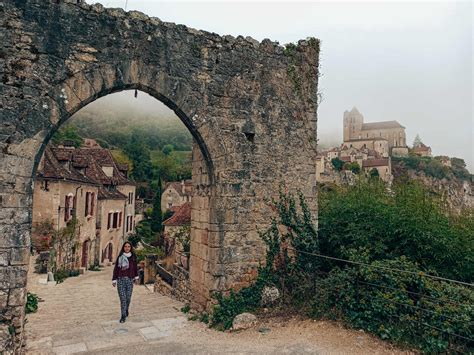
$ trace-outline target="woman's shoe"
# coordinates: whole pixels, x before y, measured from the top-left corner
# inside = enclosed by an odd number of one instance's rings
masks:
[[[122,323],[124,323],[126,318],[126,317],[123,316],[121,317],[119,322]]]

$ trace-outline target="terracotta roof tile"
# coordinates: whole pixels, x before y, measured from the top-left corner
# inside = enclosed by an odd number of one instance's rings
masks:
[[[362,164],[363,167],[370,167],[385,166],[389,166],[389,159],[369,159],[363,161]]]
[[[190,225],[191,223],[191,204],[188,202],[180,206],[180,207],[172,216],[162,223],[166,226],[179,226]]]
[[[406,128],[396,121],[382,121],[384,122],[380,122],[364,123],[363,122],[361,130],[368,130],[381,129],[400,128]]]

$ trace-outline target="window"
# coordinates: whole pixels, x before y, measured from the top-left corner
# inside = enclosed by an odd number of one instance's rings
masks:
[[[64,219],[65,222],[69,221],[72,217],[72,212],[74,204],[74,200],[72,195],[67,195],[69,196],[65,196]]]
[[[91,204],[90,215],[94,216],[95,204],[95,193],[91,193]]]
[[[117,228],[118,224],[118,212],[114,212],[116,213],[113,213],[113,223],[112,227],[115,228]]]
[[[108,216],[107,229],[110,229],[112,226],[113,213],[110,213],[109,211]]]
[[[122,225],[122,212],[119,213],[118,225],[119,229]]]
[[[134,196],[133,192],[132,192],[128,194],[128,204],[132,204],[133,202],[133,194]]]
[[[85,214],[83,214],[87,217],[89,214],[89,209],[90,193],[88,192],[86,192],[85,205]]]
[[[95,193],[90,192],[86,192],[85,209],[85,217],[94,215],[95,201]]]

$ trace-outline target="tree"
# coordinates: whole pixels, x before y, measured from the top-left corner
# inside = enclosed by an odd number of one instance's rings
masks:
[[[170,155],[173,151],[174,149],[173,145],[169,144],[165,144],[167,145],[163,146],[162,151],[166,156]]]
[[[67,142],[71,142],[74,147],[78,148],[82,145],[83,141],[83,139],[79,134],[77,128],[73,125],[68,125],[61,128],[53,135],[52,140],[54,144],[63,144]]]
[[[345,163],[340,159],[336,157],[336,158],[331,159],[331,162],[336,171],[341,171]]]
[[[415,148],[420,146],[424,143],[421,140],[420,136],[417,134],[414,140],[413,144],[413,148]]]
[[[162,224],[163,220],[162,218],[161,203],[162,189],[161,184],[162,184],[161,180],[161,176],[158,181],[158,184],[154,201],[153,205],[153,209],[151,217],[151,228],[153,232],[161,232],[163,228]]]
[[[379,173],[378,169],[374,168],[372,168],[369,173],[370,177],[373,178],[377,178],[379,177]]]
[[[360,167],[358,163],[356,162],[352,162],[345,165],[345,167],[346,170],[351,170],[353,174],[359,174],[360,172]]]
[[[133,131],[131,139],[124,149],[126,153],[131,160],[133,164],[133,170],[131,176],[137,181],[144,181],[150,178],[152,173],[152,168],[149,151],[144,144],[143,139],[138,131]]]

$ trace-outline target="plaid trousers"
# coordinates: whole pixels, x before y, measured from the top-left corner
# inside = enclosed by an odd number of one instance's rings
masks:
[[[121,309],[121,317],[125,317],[127,314],[131,299],[133,288],[133,279],[132,279],[128,277],[119,277],[117,280],[117,288],[120,301]]]

